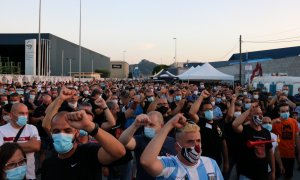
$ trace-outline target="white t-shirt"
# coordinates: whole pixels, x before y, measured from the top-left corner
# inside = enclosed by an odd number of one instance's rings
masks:
[[[19,130],[20,129],[13,128],[10,123],[5,124],[7,125],[0,126],[0,145],[1,147],[3,143],[9,142],[13,142],[13,141],[17,134]],[[17,142],[20,143],[28,142],[31,138],[35,138],[40,141],[40,138],[36,127],[32,125],[26,124],[26,125],[21,134]],[[26,178],[29,179],[36,179],[35,172],[35,163],[34,152],[30,152],[32,153],[26,153],[27,163],[27,167]]]

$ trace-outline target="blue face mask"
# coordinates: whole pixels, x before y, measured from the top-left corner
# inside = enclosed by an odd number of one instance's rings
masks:
[[[183,98],[181,96],[175,96],[175,101],[179,101]]]
[[[146,127],[144,127],[144,134],[147,138],[151,139],[155,137],[155,129]]]
[[[52,134],[52,138],[54,142],[53,143],[55,149],[57,153],[62,154],[69,152],[73,147],[74,134],[59,133],[57,134]]]
[[[154,101],[154,97],[149,97],[146,99],[150,102],[153,102]]]
[[[23,166],[19,166],[15,168],[8,170],[5,171],[6,175],[6,179],[9,180],[20,180],[24,179],[24,178],[26,174],[27,166],[25,165],[21,165]]]
[[[79,133],[80,138],[81,137],[89,135],[88,134],[85,130],[80,130]]]
[[[205,111],[205,118],[208,120],[212,120],[213,118],[213,111],[212,110],[209,110]]]
[[[26,125],[27,121],[27,116],[18,116],[18,118],[16,122],[17,124],[18,125],[22,127]]]
[[[223,100],[221,98],[216,98],[216,103],[218,104]]]
[[[270,124],[263,124],[263,126],[262,124],[263,128],[267,129],[268,131],[272,131],[272,125]]]
[[[251,105],[251,103],[247,103],[246,102],[245,107],[246,110],[250,109]]]
[[[288,119],[290,115],[290,113],[288,112],[284,112],[286,113],[280,113],[280,117],[283,119]]]

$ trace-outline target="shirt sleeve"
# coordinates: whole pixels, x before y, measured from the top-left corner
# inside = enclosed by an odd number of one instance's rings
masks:
[[[0,146],[2,146],[4,142],[3,139],[4,136],[2,131],[0,129]]]
[[[216,176],[217,174],[217,179],[220,180],[224,180],[223,176],[218,165],[217,164],[215,160],[211,159],[211,160],[213,164],[213,166],[215,170]]]
[[[173,157],[160,156],[160,157],[157,158],[161,161],[161,162],[163,165],[163,171],[156,177],[160,178],[158,177],[163,178],[161,177],[166,178],[167,178],[171,176],[171,175],[175,170],[177,166],[176,162]]]
[[[40,138],[37,128],[35,126],[31,125],[30,127],[31,129],[31,133],[30,138],[37,138],[35,139],[40,140]]]

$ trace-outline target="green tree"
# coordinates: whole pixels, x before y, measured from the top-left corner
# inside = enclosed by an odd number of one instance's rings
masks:
[[[154,75],[154,74],[159,72],[160,70],[169,68],[169,66],[168,65],[160,64],[162,65],[158,65],[154,67],[152,71],[152,75]]]
[[[109,78],[110,74],[110,71],[109,71],[105,69],[97,69],[96,68],[95,73],[100,73],[102,78]]]

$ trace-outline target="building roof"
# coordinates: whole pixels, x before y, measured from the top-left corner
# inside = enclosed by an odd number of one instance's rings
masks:
[[[275,49],[265,50],[249,52],[242,53],[242,57],[243,61],[252,60],[257,59],[255,60],[262,59],[275,59],[291,57],[300,55],[300,46],[295,46],[297,47],[291,47]],[[234,54],[230,57],[229,61],[239,60],[241,54],[237,53],[235,54]]]

